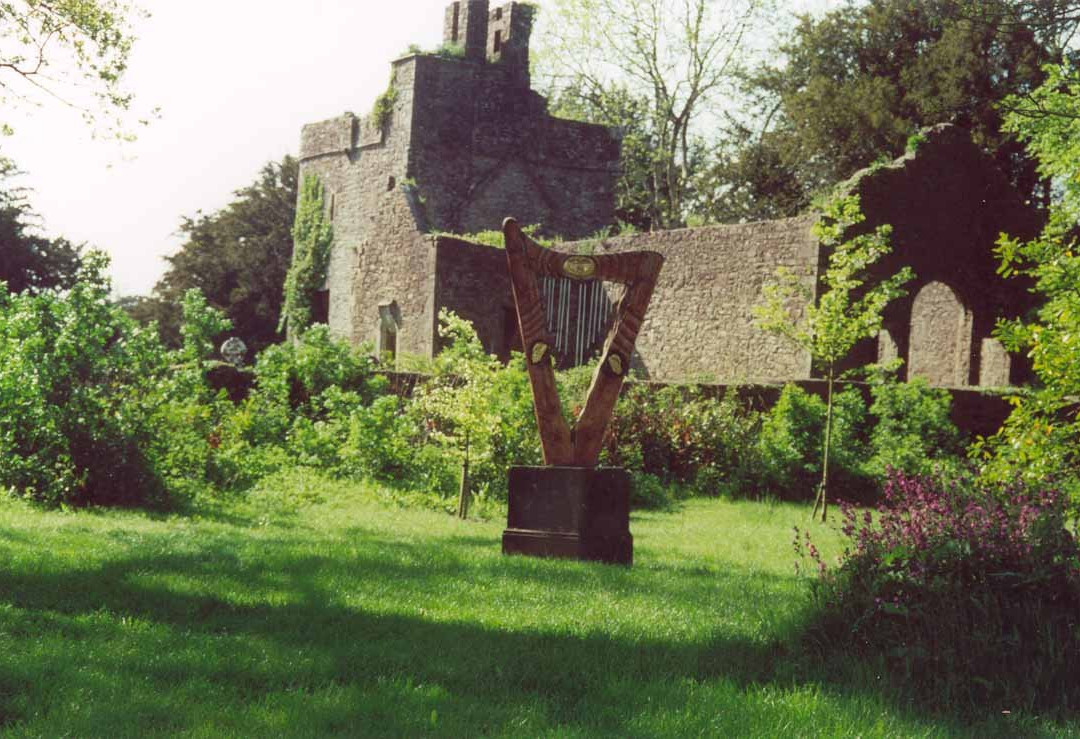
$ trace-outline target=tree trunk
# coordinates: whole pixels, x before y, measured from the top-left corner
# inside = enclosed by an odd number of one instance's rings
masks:
[[[822,467],[822,475],[811,518],[815,518],[820,504],[822,514],[821,519],[824,523],[827,518],[827,509],[828,477],[829,473],[833,412],[833,399],[834,373],[830,364],[827,375],[826,420],[824,432]]]
[[[466,432],[465,443],[465,453],[463,459],[460,488],[459,493],[458,518],[467,519],[469,500],[469,436]]]

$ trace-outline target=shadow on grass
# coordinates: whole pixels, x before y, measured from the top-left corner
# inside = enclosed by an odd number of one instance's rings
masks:
[[[647,733],[641,721],[685,713],[694,687],[719,681],[737,709],[742,693],[755,686],[783,689],[812,683],[838,699],[882,698],[871,684],[834,680],[792,654],[781,632],[771,641],[717,632],[702,641],[622,638],[606,633],[489,627],[477,620],[449,622],[364,607],[364,594],[394,587],[413,597],[437,599],[447,583],[509,583],[502,594],[538,584],[570,599],[599,589],[644,594],[663,607],[716,596],[718,583],[736,593],[746,576],[667,566],[645,577],[627,568],[559,564],[522,558],[478,557],[474,550],[498,545],[483,537],[458,536],[420,545],[356,530],[364,546],[346,555],[318,556],[288,538],[260,540],[261,559],[218,538],[193,552],[145,551],[71,571],[0,571],[0,642],[25,646],[0,655],[0,727],[26,720],[59,701],[56,691],[85,691],[85,695],[109,695],[111,678],[127,685],[125,702],[96,701],[86,733],[138,720],[140,730],[189,730],[198,726],[208,712],[182,697],[185,689],[235,710],[254,703],[270,704],[307,733],[319,734],[375,726],[378,734],[401,735],[563,730],[624,736]],[[240,728],[274,728],[274,710],[246,718]],[[754,574],[766,591],[789,592],[783,578]],[[936,725],[896,707],[906,725],[928,729]],[[176,689],[181,697],[170,703],[167,695]],[[130,619],[148,627],[125,628]],[[0,544],[13,540],[0,530]],[[348,583],[342,591],[327,583]]]

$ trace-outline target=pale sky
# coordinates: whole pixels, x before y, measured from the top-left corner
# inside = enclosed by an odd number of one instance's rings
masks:
[[[114,287],[119,294],[147,294],[165,270],[164,256],[175,252],[181,243],[176,233],[182,215],[214,211],[230,202],[233,191],[252,182],[265,163],[297,152],[301,125],[351,111],[364,115],[387,83],[390,62],[412,43],[431,49],[440,44],[443,10],[450,0],[308,0],[301,2],[266,0],[142,0],[151,17],[136,23],[137,41],[126,80],[140,110],[160,105],[161,117],[138,131],[137,141],[127,144],[94,140],[77,114],[56,105],[4,115],[16,134],[0,140],[0,151],[28,173],[21,181],[35,190],[31,203],[44,218],[47,233],[102,248],[112,256]],[[800,0],[797,7],[835,6],[837,0]]]

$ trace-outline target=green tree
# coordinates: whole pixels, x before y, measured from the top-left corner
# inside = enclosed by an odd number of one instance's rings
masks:
[[[1080,71],[1071,65],[1047,67],[1047,81],[1030,95],[1007,98],[1006,130],[1016,133],[1038,160],[1040,173],[1052,181],[1054,198],[1046,226],[1038,238],[1025,243],[1004,235],[999,241],[1000,273],[1032,280],[1034,293],[1042,299],[1033,319],[1000,322],[995,333],[1010,350],[1027,353],[1038,381],[1032,392],[1014,398],[1014,410],[991,445],[997,457],[990,471],[1039,479],[1049,476],[1067,476],[1075,485],[1080,478],[1080,273]]]
[[[292,232],[295,246],[292,262],[284,282],[284,303],[278,330],[287,330],[290,336],[297,337],[313,323],[312,304],[316,292],[321,290],[326,277],[333,237],[332,229],[325,212],[323,186],[316,176],[310,175],[304,179]]]
[[[131,21],[140,11],[124,0],[4,0],[0,5],[0,98],[8,109],[21,103],[33,105],[56,100],[79,111],[91,126],[119,134],[126,128],[123,119],[132,102],[132,95],[122,84],[135,38],[132,32]]]
[[[40,220],[29,203],[29,191],[14,182],[20,173],[10,160],[0,158],[0,281],[7,283],[8,290],[17,293],[27,290],[36,291],[51,288],[69,288],[73,285],[81,263],[81,248],[62,238],[50,239],[40,235],[37,230]]]
[[[443,450],[446,456],[466,464],[459,512],[464,514],[470,493],[505,499],[506,469],[511,465],[540,463],[540,445],[533,412],[532,396],[522,355],[517,353],[506,368],[493,356],[486,354],[472,324],[444,309],[439,316],[439,334],[446,347],[431,361],[429,381],[418,389],[408,412],[413,428],[425,430],[427,439]]]
[[[804,15],[782,45],[779,59],[760,68],[749,78],[746,91],[760,115],[737,132],[738,147],[729,145],[718,151],[709,178],[709,218],[722,222],[794,214],[806,208],[815,195],[883,157],[892,158],[903,155],[908,138],[926,126],[948,121],[969,129],[977,143],[992,153],[1016,186],[1028,193],[1042,192],[1034,164],[1011,132],[1001,130],[1002,116],[997,104],[1010,94],[1025,94],[1043,81],[1041,66],[1058,55],[1070,18],[1059,14],[1055,26],[1034,26],[1032,13],[1021,13],[1015,0],[963,3],[946,0],[873,0],[865,3],[850,2],[818,19]],[[1061,5],[1060,0],[1045,0],[1031,5]]]
[[[105,274],[109,261],[103,253],[88,252],[70,290],[10,295],[0,284],[0,490],[49,504],[110,504],[133,505],[164,502],[164,490],[149,455],[156,434],[151,422],[158,391],[168,372],[167,357],[154,333],[140,327],[107,300],[111,286]]]
[[[887,304],[904,293],[903,285],[914,277],[908,267],[881,281],[871,282],[869,269],[890,251],[891,226],[881,225],[869,232],[853,235],[855,228],[864,221],[857,197],[845,197],[828,202],[813,230],[828,255],[828,263],[820,281],[821,293],[816,302],[803,280],[789,269],[778,268],[775,281],[763,286],[762,301],[754,310],[762,329],[784,337],[806,352],[824,374],[827,383],[825,428],[822,451],[821,478],[812,515],[821,509],[823,522],[827,516],[830,451],[833,429],[833,395],[839,364],[859,341],[876,336],[881,329],[883,312]]]
[[[692,201],[691,178],[701,146],[699,130],[706,115],[716,110],[725,92],[729,92],[748,48],[748,35],[772,6],[771,0],[728,0],[722,4],[705,0],[554,0],[547,27],[557,29],[541,39],[544,70],[554,91],[563,91],[563,110],[569,108],[567,95],[579,97],[595,122],[626,127],[645,143],[638,149],[635,140],[628,141],[631,154],[647,156],[643,163],[632,159],[627,173],[642,180],[629,188],[641,195],[634,204],[637,220],[658,229],[684,225]]]
[[[294,158],[287,156],[279,162],[266,164],[253,183],[235,192],[233,202],[215,213],[182,218],[180,231],[187,238],[176,254],[167,258],[170,267],[155,287],[151,297],[128,302],[128,312],[141,321],[157,320],[164,339],[171,346],[179,346],[182,308],[185,294],[194,287],[200,290],[210,305],[224,312],[233,324],[235,331],[255,353],[280,338],[277,331],[282,301],[282,289],[293,248],[291,231],[296,212],[298,164]]]

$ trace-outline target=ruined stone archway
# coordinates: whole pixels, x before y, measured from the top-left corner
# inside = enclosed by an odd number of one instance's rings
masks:
[[[970,384],[971,348],[973,328],[972,314],[965,307],[953,289],[944,283],[935,281],[924,285],[914,299],[911,312],[908,357],[908,378],[922,377],[932,386],[962,386]]]

